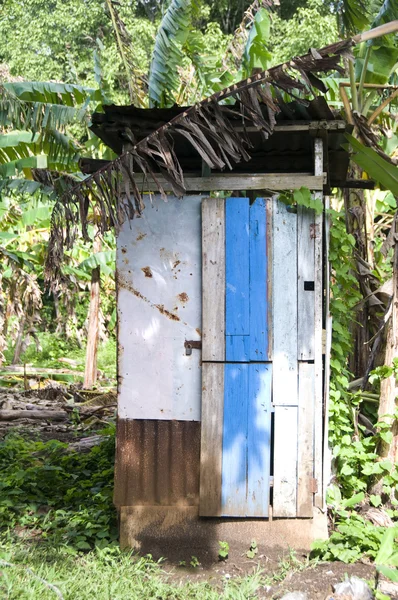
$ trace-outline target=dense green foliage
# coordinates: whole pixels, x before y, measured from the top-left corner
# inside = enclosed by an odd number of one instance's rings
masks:
[[[114,430],[107,431],[109,439],[85,453],[67,452],[66,445],[54,440],[46,443],[24,439],[10,435],[0,444],[0,526],[4,535],[5,530],[25,532],[27,536],[54,543],[69,545],[73,548],[84,550],[94,545],[102,547],[117,539],[116,514],[112,502],[113,487],[114,441]]]

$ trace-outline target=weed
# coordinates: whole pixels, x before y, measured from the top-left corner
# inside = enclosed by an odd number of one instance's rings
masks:
[[[228,542],[223,541],[219,541],[219,549],[218,556],[219,560],[223,561],[227,559],[229,554],[229,546]]]
[[[250,547],[246,554],[247,558],[252,559],[258,554],[258,549],[257,545],[256,540],[252,539]]]

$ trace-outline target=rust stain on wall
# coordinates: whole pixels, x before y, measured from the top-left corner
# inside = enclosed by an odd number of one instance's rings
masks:
[[[145,296],[140,292],[134,288],[131,284],[127,282],[119,275],[117,275],[117,283],[120,289],[125,289],[127,290],[148,304],[153,308],[157,310],[162,314],[168,318],[175,321],[180,321],[179,317],[173,313],[165,309],[164,305],[160,304],[155,304],[152,302]]]
[[[180,302],[184,303],[188,302],[189,298],[187,294],[188,293],[183,292],[179,294],[177,296]]]
[[[140,420],[118,420],[117,429],[117,444],[115,470],[115,481],[114,502],[116,506],[156,505],[175,506],[191,506],[198,505],[199,499],[200,435],[200,423],[194,421]]]
[[[180,260],[176,260],[173,264],[172,270],[173,269],[175,269],[181,262]]]
[[[157,308],[161,314],[163,314],[169,318],[170,319],[176,321],[180,321],[180,319],[178,316],[164,308],[164,305],[160,304],[159,305],[155,304],[157,305],[152,305]]]
[[[149,266],[145,266],[147,267],[142,267],[141,269],[146,277],[148,278],[152,278],[153,276],[151,269]]]
[[[145,237],[146,237],[147,234],[142,232],[140,232],[136,238],[136,241],[140,241]]]

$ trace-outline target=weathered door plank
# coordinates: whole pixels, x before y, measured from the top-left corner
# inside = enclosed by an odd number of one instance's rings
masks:
[[[273,283],[272,297],[273,329],[273,403],[277,406],[285,405],[290,406],[297,406],[298,400],[297,393],[298,389],[297,376],[297,215],[288,211],[288,207],[283,203],[276,200],[273,215],[273,267],[272,271]]]
[[[225,203],[224,199],[207,198],[202,201],[202,299],[202,361],[225,361]]]
[[[271,433],[271,404],[272,364],[253,364],[249,365],[248,415],[247,456],[248,469],[247,480],[247,516],[258,517],[268,517],[269,511]]]
[[[298,441],[298,407],[275,406],[275,412],[274,443],[274,475],[273,498],[273,516],[278,517],[295,517],[297,512],[296,508],[297,500],[297,463]]]
[[[315,275],[314,252],[315,226],[315,212],[302,206],[297,206],[297,235],[298,251],[297,272],[298,286],[298,360],[314,360],[314,329],[315,307]]]
[[[267,278],[268,264],[266,236],[267,226],[266,199],[258,197],[250,207],[250,357],[250,361],[257,361],[259,362],[268,360],[268,340],[269,336],[268,325],[268,283]]]
[[[247,401],[249,364],[224,364],[224,405],[223,428],[222,463],[222,516],[246,516],[247,455],[247,432],[248,418]]]
[[[222,462],[224,394],[224,363],[203,363],[202,368],[202,411],[201,434],[200,475],[200,491],[199,512],[200,516],[216,516],[221,515],[221,484]]]
[[[238,198],[232,197],[226,199],[225,219],[226,241],[226,291],[226,335],[250,335],[249,311],[249,198]]]
[[[314,363],[301,362],[299,365],[299,396],[298,429],[299,433],[298,438],[298,476],[297,499],[297,517],[313,517],[314,492],[313,488],[314,466]]]

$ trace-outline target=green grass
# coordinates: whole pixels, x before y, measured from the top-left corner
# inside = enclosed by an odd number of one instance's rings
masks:
[[[121,551],[117,548],[97,549],[83,555],[71,554],[67,547],[54,549],[50,548],[30,547],[22,542],[16,543],[4,542],[0,547],[0,597],[9,600],[53,600],[57,598],[57,593],[47,585],[55,585],[64,600],[182,600],[197,599],[216,600],[220,598],[227,600],[247,600],[257,598],[257,592],[266,582],[260,571],[244,577],[232,580],[221,580],[217,587],[207,582],[181,584],[168,576],[168,566],[154,562],[150,556],[144,557]],[[2,561],[9,563],[14,566],[2,566]]]

